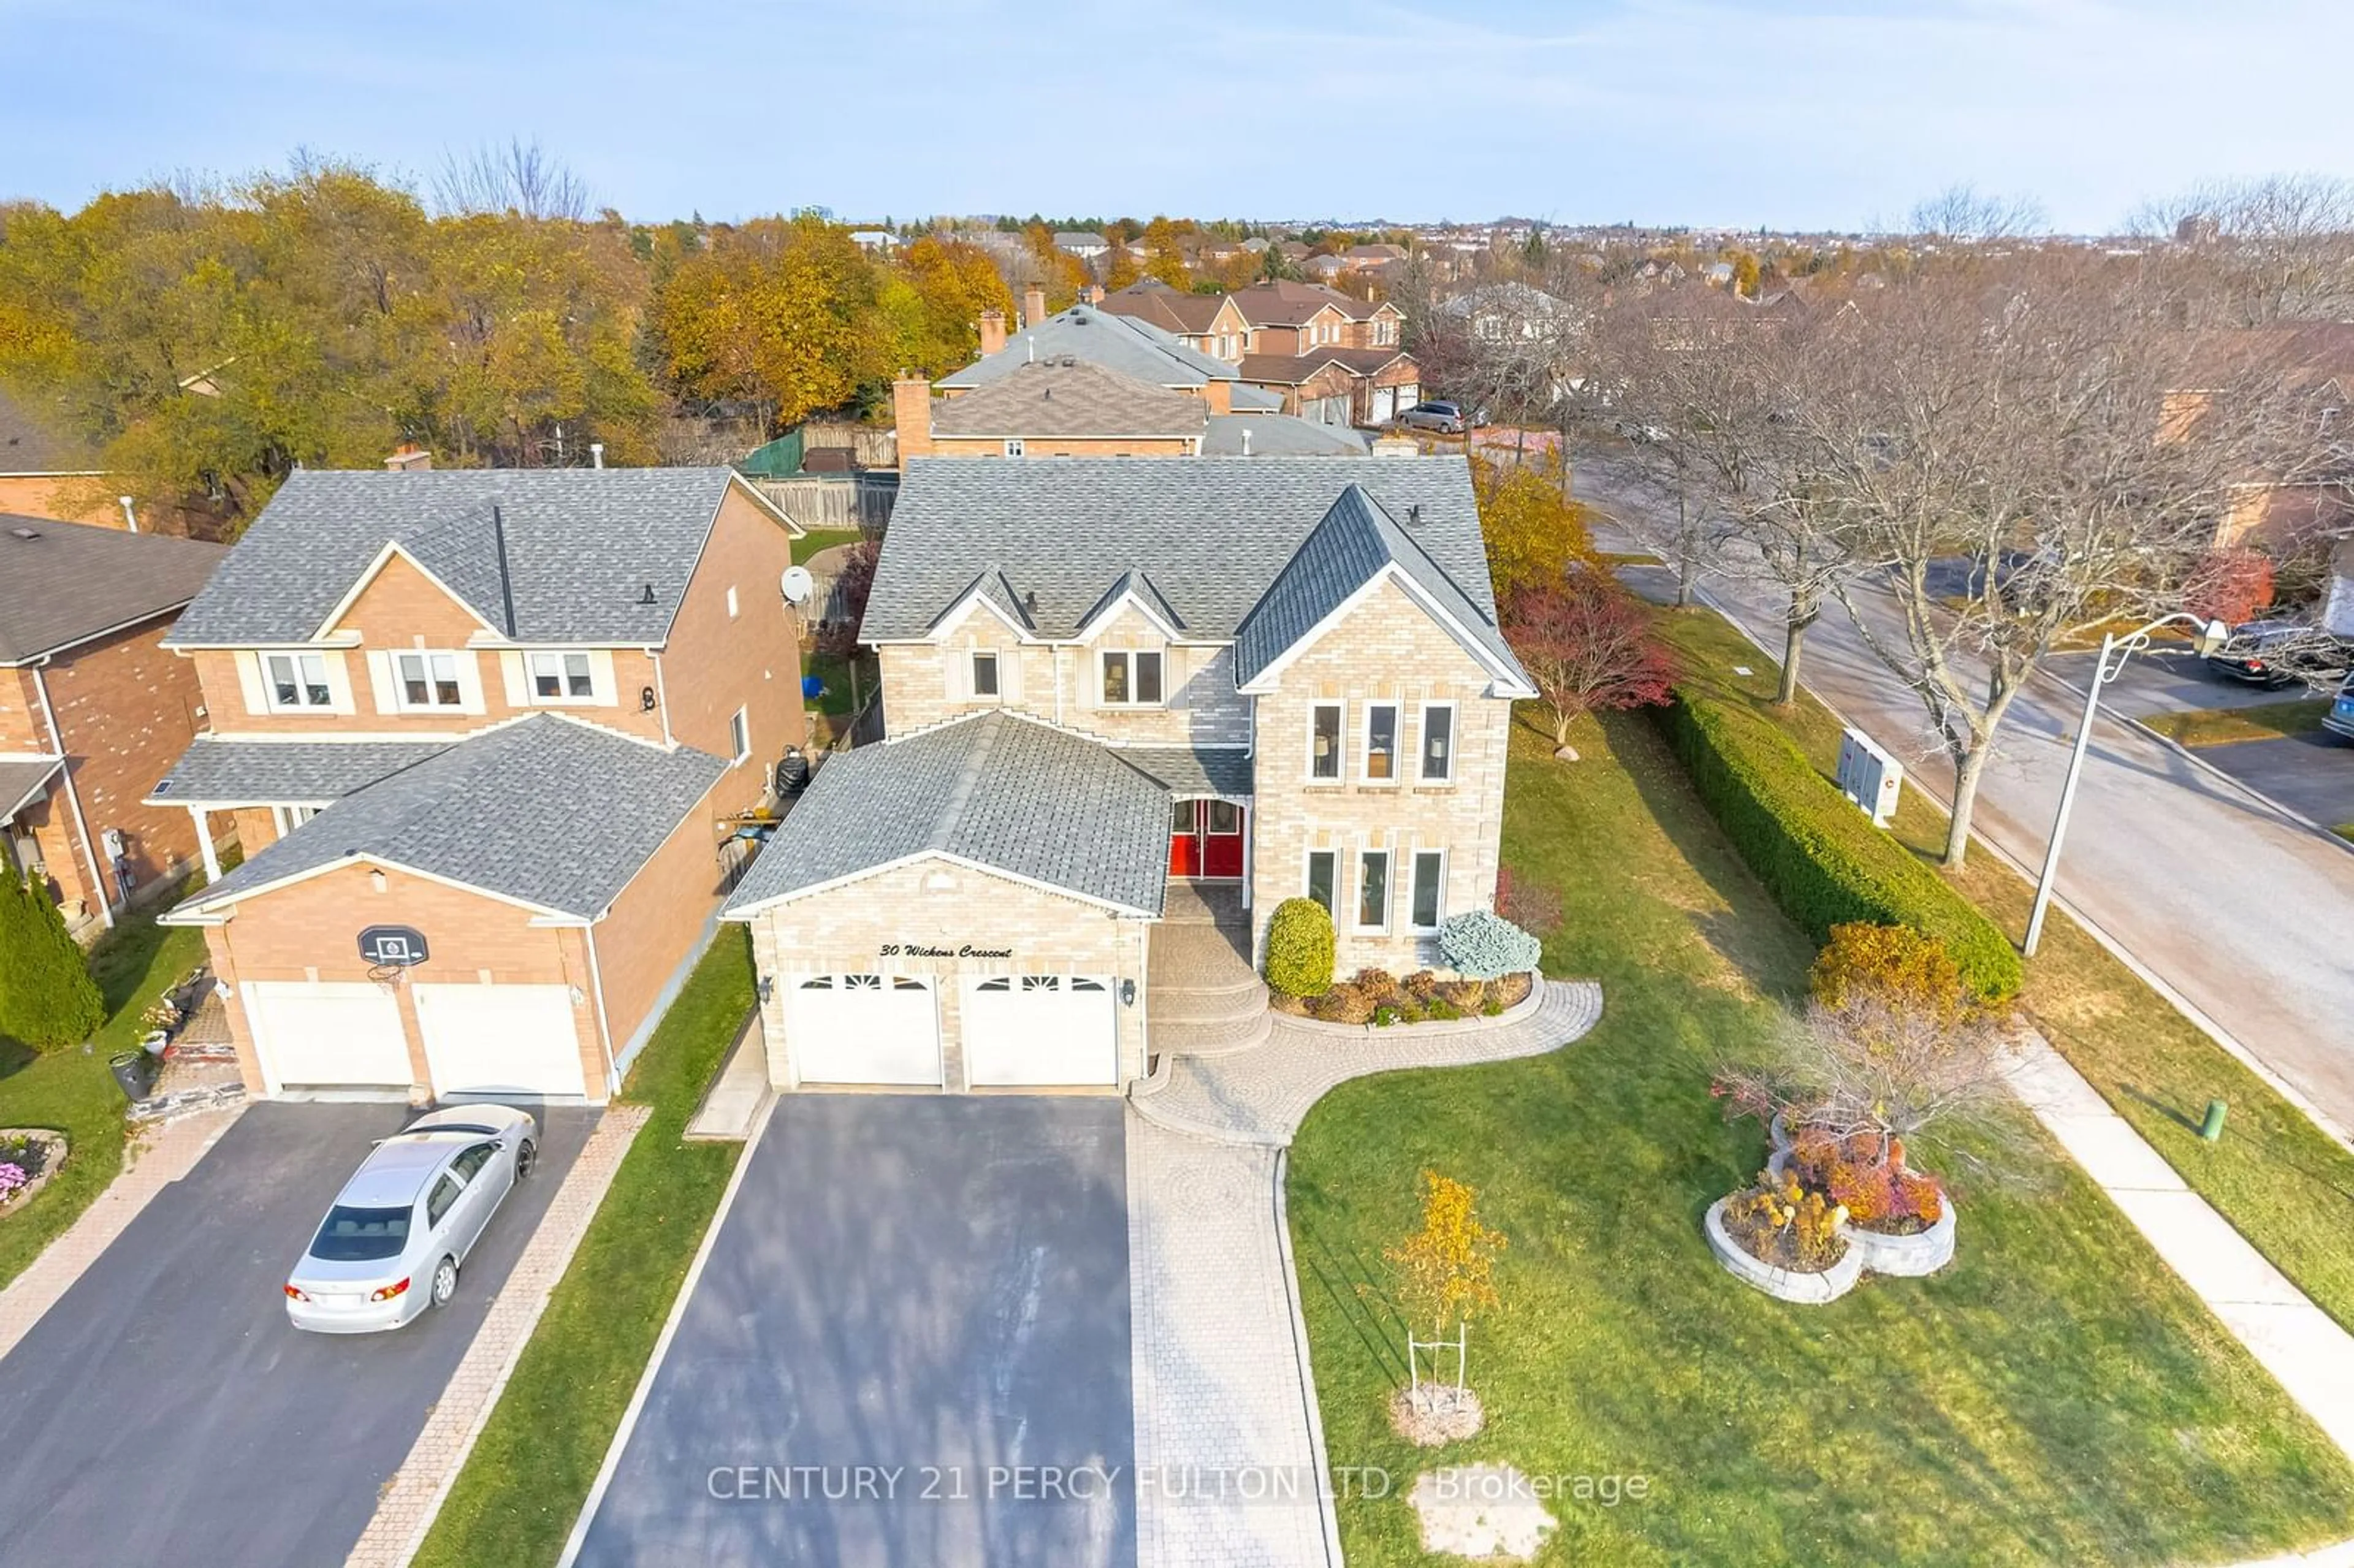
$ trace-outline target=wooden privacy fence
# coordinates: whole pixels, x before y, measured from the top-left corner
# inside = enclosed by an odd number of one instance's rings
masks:
[[[850,474],[801,475],[787,479],[751,478],[751,482],[777,506],[804,529],[832,531],[857,530],[877,535],[886,527],[899,482],[896,472],[862,472]]]

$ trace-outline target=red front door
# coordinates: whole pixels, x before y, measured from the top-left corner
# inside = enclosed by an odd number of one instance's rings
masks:
[[[1174,802],[1172,820],[1169,872],[1172,876],[1197,876],[1202,874],[1203,854],[1198,808],[1201,802],[1188,800]]]
[[[1201,802],[1204,852],[1202,874],[1205,877],[1240,879],[1244,866],[1244,807],[1229,801],[1214,800]]]

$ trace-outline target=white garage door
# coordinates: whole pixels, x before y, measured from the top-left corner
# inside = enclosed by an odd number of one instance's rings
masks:
[[[569,987],[563,984],[417,984],[414,995],[435,1091],[439,1096],[510,1094],[537,1096],[580,1096],[586,1093],[584,1067]]]
[[[864,974],[832,974],[785,980],[789,1048],[799,1082],[873,1085],[938,1086],[942,1082],[938,1016],[931,982],[912,977]]]
[[[405,1088],[413,1081],[403,1026],[394,992],[370,982],[250,982],[241,991],[265,1078],[273,1092],[290,1088]]]
[[[963,1026],[969,1082],[976,1086],[1058,1086],[1112,1085],[1118,1082],[1118,1054],[1112,983],[1107,977],[1015,976],[966,981]]]
[[[1396,393],[1394,387],[1378,387],[1372,390],[1372,424],[1378,425],[1388,423],[1397,412]]]

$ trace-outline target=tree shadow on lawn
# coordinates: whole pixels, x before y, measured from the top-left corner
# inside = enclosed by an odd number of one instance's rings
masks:
[[[0,1080],[4,1080],[21,1071],[37,1058],[37,1053],[12,1037],[0,1034]]]

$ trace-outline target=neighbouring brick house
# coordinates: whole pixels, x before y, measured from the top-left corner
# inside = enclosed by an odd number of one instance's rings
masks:
[[[1239,290],[1227,296],[1247,325],[1249,337],[1243,349],[1246,354],[1292,355],[1327,347],[1367,349],[1394,347],[1402,342],[1404,313],[1389,302],[1366,302],[1323,285],[1279,280]]]
[[[429,471],[297,471],[258,517],[165,642],[199,676],[214,723],[152,791],[186,823],[235,818],[249,858],[164,917],[204,929],[250,1094],[359,1093],[413,1098],[491,1094],[605,1100],[685,975],[742,861],[746,815],[769,800],[774,762],[804,741],[797,617],[779,589],[797,527],[727,469]]]
[[[128,524],[119,501],[103,492],[104,471],[95,453],[55,432],[61,420],[43,421],[29,408],[5,392],[0,392],[0,514],[84,523],[101,527],[122,528]]]
[[[1099,304],[1104,311],[1148,323],[1195,352],[1232,363],[1249,351],[1250,323],[1232,295],[1220,293],[1204,295],[1181,291],[1158,280],[1148,278],[1105,296]]]
[[[1023,363],[1007,374],[955,397],[934,398],[928,382],[905,377],[894,383],[895,422],[900,457],[1026,458],[1366,455],[1365,440],[1354,432],[1275,412],[1214,414],[1203,397],[1156,385],[1066,355]]]
[[[1203,459],[1188,462],[913,461],[907,467],[864,622],[880,663],[886,739],[829,763],[726,909],[751,926],[763,982],[772,1079],[786,1088],[825,1084],[1119,1088],[1141,1075],[1156,1045],[1152,935],[1180,882],[1190,898],[1209,888],[1239,905],[1254,952],[1283,898],[1316,897],[1336,916],[1339,971],[1435,966],[1437,927],[1447,916],[1492,904],[1511,699],[1532,691],[1499,631],[1468,466],[1462,458]]]
[[[0,850],[19,871],[41,874],[78,935],[95,936],[130,902],[163,891],[200,855],[212,852],[186,814],[144,804],[150,785],[205,726],[204,697],[194,672],[161,646],[173,623],[228,553],[219,546],[40,518],[0,514]]]
[[[1281,397],[1283,412],[1327,425],[1373,427],[1387,424],[1420,398],[1421,366],[1402,346],[1403,314],[1394,303],[1364,302],[1322,285],[1285,281],[1253,286],[1228,296],[1247,322],[1246,350],[1235,362],[1242,381]]]

